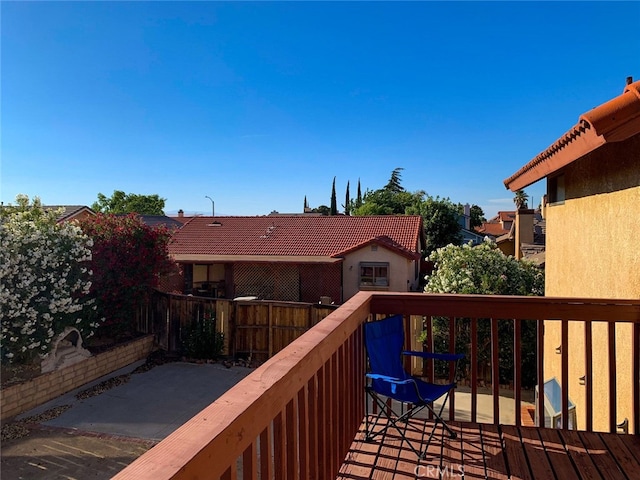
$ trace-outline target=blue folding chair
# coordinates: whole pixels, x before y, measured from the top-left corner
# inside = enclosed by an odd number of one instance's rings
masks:
[[[379,410],[374,420],[369,422],[369,400],[366,401],[366,440],[370,441],[383,434],[392,426],[398,431],[401,437],[420,458],[424,458],[438,424],[442,424],[451,438],[456,438],[456,434],[441,417],[450,393],[456,387],[456,383],[442,384],[429,383],[407,373],[402,364],[402,355],[408,355],[439,360],[456,362],[456,370],[458,361],[465,356],[461,354],[441,354],[425,352],[403,351],[404,339],[403,316],[397,315],[383,320],[365,323],[364,328],[366,350],[369,362],[369,371],[365,388],[367,393],[377,405]],[[422,452],[411,443],[405,433],[408,428],[421,433],[424,433],[408,421],[425,408],[435,416],[435,421],[425,447]],[[399,402],[402,408],[399,415],[392,407],[392,402],[385,402],[382,397],[387,397]],[[383,414],[387,421],[385,427],[373,432]],[[433,407],[433,402],[445,396],[441,407],[437,412]],[[409,404],[405,413],[405,404]]]

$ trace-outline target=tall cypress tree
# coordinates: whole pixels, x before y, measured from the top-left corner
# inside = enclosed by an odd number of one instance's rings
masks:
[[[358,208],[362,206],[362,196],[361,192],[360,179],[358,179],[357,195],[355,203],[355,207]]]
[[[307,210],[309,206],[308,207],[308,203],[306,195],[305,194],[304,201],[303,214]]]
[[[350,207],[351,209],[350,200],[350,195],[349,188],[350,184],[348,180],[346,188],[346,196],[345,200],[344,211],[345,215],[350,215]]]
[[[330,215],[337,215],[337,200],[336,196],[335,183],[336,177],[334,177],[333,182],[331,198],[330,211]]]

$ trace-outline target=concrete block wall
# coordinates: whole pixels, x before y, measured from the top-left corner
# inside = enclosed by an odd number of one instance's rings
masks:
[[[43,374],[29,381],[3,388],[1,392],[1,413],[0,417],[3,421],[35,407],[83,385],[137,361],[146,358],[153,349],[154,335],[149,335],[119,346],[111,350],[95,355],[77,363],[64,368]]]

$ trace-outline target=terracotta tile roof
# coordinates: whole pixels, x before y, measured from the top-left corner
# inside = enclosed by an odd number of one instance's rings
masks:
[[[515,216],[516,212],[514,211],[499,211],[498,213],[498,217],[500,221],[511,221],[515,220]]]
[[[165,227],[169,229],[174,229],[181,228],[184,222],[180,222],[178,219],[162,215],[153,215],[141,214],[139,216],[142,222],[150,227],[154,227],[160,225]]]
[[[476,227],[476,231],[481,234],[490,235],[496,237],[510,233],[509,231],[504,229],[501,223],[497,222],[495,223],[491,222],[484,222],[480,227]]]
[[[481,234],[497,237],[504,235],[509,234],[510,228],[515,220],[516,211],[499,211],[497,215],[486,222],[483,222],[481,226],[475,227],[475,231]]]
[[[171,218],[176,221],[181,223],[182,224],[186,223],[191,220],[195,216],[172,216],[168,217]]]
[[[362,217],[340,216],[277,216],[231,217],[194,217],[175,233],[169,248],[171,254],[184,258],[190,255],[270,256],[319,257],[338,257],[358,246],[374,242],[405,253],[418,251],[422,234],[422,220],[420,216],[374,216]]]
[[[42,207],[47,211],[56,211],[62,209],[62,213],[58,216],[57,221],[61,222],[73,217],[84,211],[92,215],[96,214],[92,209],[86,206],[82,205],[48,205]]]
[[[580,116],[578,123],[543,152],[538,155],[509,178],[505,179],[504,183],[507,188],[513,191],[524,188],[573,162],[608,142],[615,142],[622,141],[640,133],[640,80],[626,86],[622,94],[587,112]]]
[[[382,236],[374,237],[335,254],[332,256],[342,256],[370,245],[380,245],[386,248],[409,258],[415,258],[420,256],[419,252],[412,250],[406,248],[389,237],[385,235]]]

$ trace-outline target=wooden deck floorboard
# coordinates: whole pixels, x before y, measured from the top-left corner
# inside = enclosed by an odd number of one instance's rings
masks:
[[[640,478],[640,436],[592,432],[583,432],[459,422],[448,422],[458,437],[454,439],[442,435],[442,429],[439,425],[423,460],[418,457],[396,431],[392,428],[369,442],[365,440],[363,424],[341,468],[337,478],[347,480],[404,480],[424,478],[461,478],[463,472],[466,479],[565,479],[580,478],[631,479]],[[423,450],[434,420],[415,419],[405,431],[406,435],[416,448]]]

